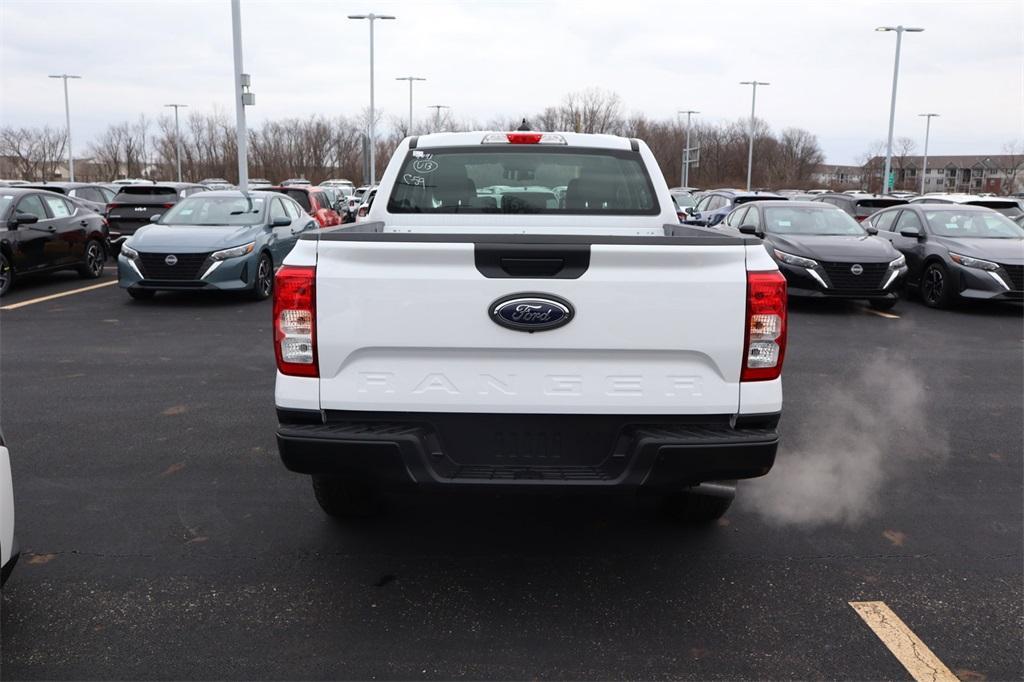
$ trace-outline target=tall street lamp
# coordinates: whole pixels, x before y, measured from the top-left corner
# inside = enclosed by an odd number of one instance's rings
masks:
[[[409,82],[409,114],[408,135],[412,136],[413,126],[413,85],[414,81],[424,81],[428,80],[425,78],[410,76],[404,77],[397,77],[396,80],[404,80]]]
[[[691,120],[691,115],[700,113],[699,111],[693,110],[686,110],[684,111],[678,111],[677,114],[686,114],[687,117],[685,139],[685,146],[683,156],[683,167],[681,177],[681,183],[683,187],[689,187],[688,181],[690,161],[690,142]]]
[[[430,105],[426,108],[431,108],[435,110],[434,119],[435,119],[433,132],[437,132],[437,128],[439,128],[440,124],[440,111],[443,109],[447,109],[451,108],[447,105]]]
[[[232,25],[236,119],[236,130],[239,189],[245,193],[248,189],[247,134],[245,107],[255,105],[255,95],[249,91],[250,83],[250,75],[243,72],[240,13],[240,0],[231,0],[232,14]]]
[[[940,116],[936,113],[921,113],[919,117],[926,117],[926,134],[924,147],[923,166],[921,182],[921,194],[925,194],[925,175],[927,171],[928,150],[929,142],[931,118]]]
[[[82,76],[64,74],[58,75],[49,75],[50,78],[58,78],[63,80],[66,118],[66,131],[68,154],[69,180],[73,182],[75,181],[71,131],[68,89],[67,79],[80,79]]]
[[[369,46],[370,50],[370,105],[368,133],[370,152],[370,185],[375,183],[375,137],[374,74],[374,21],[379,20],[395,20],[395,16],[370,13],[365,15],[348,15],[348,19],[363,20],[369,20],[370,34]]]
[[[755,131],[755,117],[756,95],[758,85],[768,86],[770,83],[753,80],[739,83],[742,85],[752,85],[752,100],[748,155],[748,167],[746,187],[747,191],[751,191],[752,167],[753,148]]]
[[[891,170],[893,143],[894,119],[896,102],[897,84],[899,69],[902,36],[903,32],[924,32],[923,28],[906,27],[899,25],[895,27],[884,26],[874,29],[879,32],[897,32],[891,99],[886,158],[884,170],[882,194],[888,194],[890,190],[889,185],[889,177]]]
[[[174,108],[175,116],[175,128],[176,158],[177,181],[182,183],[181,160],[181,146],[179,126],[179,108],[187,108],[188,104],[166,104],[163,106],[167,107]]]

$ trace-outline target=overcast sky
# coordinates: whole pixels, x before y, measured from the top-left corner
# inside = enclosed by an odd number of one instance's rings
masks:
[[[596,85],[620,94],[628,111],[664,119],[680,109],[700,109],[702,120],[721,121],[749,115],[750,88],[737,85],[742,79],[772,82],[758,92],[758,115],[776,129],[797,125],[816,133],[831,163],[852,163],[887,130],[895,35],[872,30],[883,23],[926,27],[925,33],[904,35],[895,135],[914,137],[923,146],[925,111],[943,115],[933,121],[930,154],[999,154],[1007,141],[1024,137],[1024,3],[1020,0],[896,2],[841,1],[835,2],[581,0],[535,1],[242,0],[242,30],[245,70],[251,74],[258,105],[248,110],[250,122],[306,114],[356,115],[368,105],[368,22],[349,21],[346,14],[371,12],[397,14],[398,20],[376,23],[376,105],[388,115],[407,116],[408,88],[397,76],[413,75],[429,78],[416,86],[415,116],[428,116],[427,104],[449,104],[456,119],[485,122],[497,115],[520,116],[559,102],[564,93]],[[68,71],[84,78],[70,83],[75,147],[80,150],[109,123],[163,113],[162,104],[180,101],[200,110],[220,109],[234,116],[230,0],[0,0],[0,125],[65,125],[61,83],[45,76]]]

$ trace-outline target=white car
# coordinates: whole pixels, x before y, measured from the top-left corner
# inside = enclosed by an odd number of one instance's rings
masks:
[[[516,131],[433,134],[404,139],[392,156],[363,223],[329,228],[301,238],[276,275],[273,312],[279,452],[287,469],[311,475],[316,499],[326,513],[343,518],[375,511],[381,489],[411,485],[444,493],[465,490],[626,492],[656,496],[676,516],[696,522],[721,517],[733,499],[736,479],[762,476],[774,463],[782,398],[781,375],[786,339],[786,281],[757,237],[679,224],[670,192],[650,148],[639,140],[607,135]]]
[[[5,583],[18,559],[19,552],[14,532],[14,507],[13,486],[9,454],[1,433],[0,435],[0,584]]]
[[[355,192],[355,187],[354,183],[346,179],[330,179],[321,182],[319,186],[334,189],[346,197],[351,195]]]
[[[995,210],[1012,219],[1016,219],[1024,213],[1019,200],[1012,197],[1001,197],[948,193],[930,193],[914,198],[909,202],[914,204],[927,203],[956,204],[979,206]]]

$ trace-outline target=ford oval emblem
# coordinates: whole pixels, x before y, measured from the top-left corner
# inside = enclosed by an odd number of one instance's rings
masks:
[[[178,258],[174,254],[170,254],[165,257],[164,261],[166,265],[170,266],[174,266],[178,262]]]
[[[543,331],[558,328],[570,322],[575,314],[572,305],[562,298],[548,294],[521,293],[503,297],[493,302],[490,307],[490,317],[496,323],[509,329],[528,332]]]

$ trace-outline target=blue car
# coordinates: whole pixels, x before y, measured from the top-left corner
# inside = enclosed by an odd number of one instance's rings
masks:
[[[141,228],[125,241],[118,257],[118,283],[134,299],[150,299],[160,290],[246,290],[254,300],[263,300],[270,296],[273,288],[274,272],[291,250],[302,233],[318,229],[316,221],[295,202],[286,196],[266,193],[250,194],[235,190],[206,192],[181,200],[163,214],[151,218],[151,224]]]
[[[703,193],[694,207],[684,209],[688,217],[681,222],[685,224],[705,226],[714,226],[718,224],[732,211],[739,205],[752,201],[780,200],[785,201],[787,197],[770,192],[753,191],[749,192],[731,189],[719,189]]]

